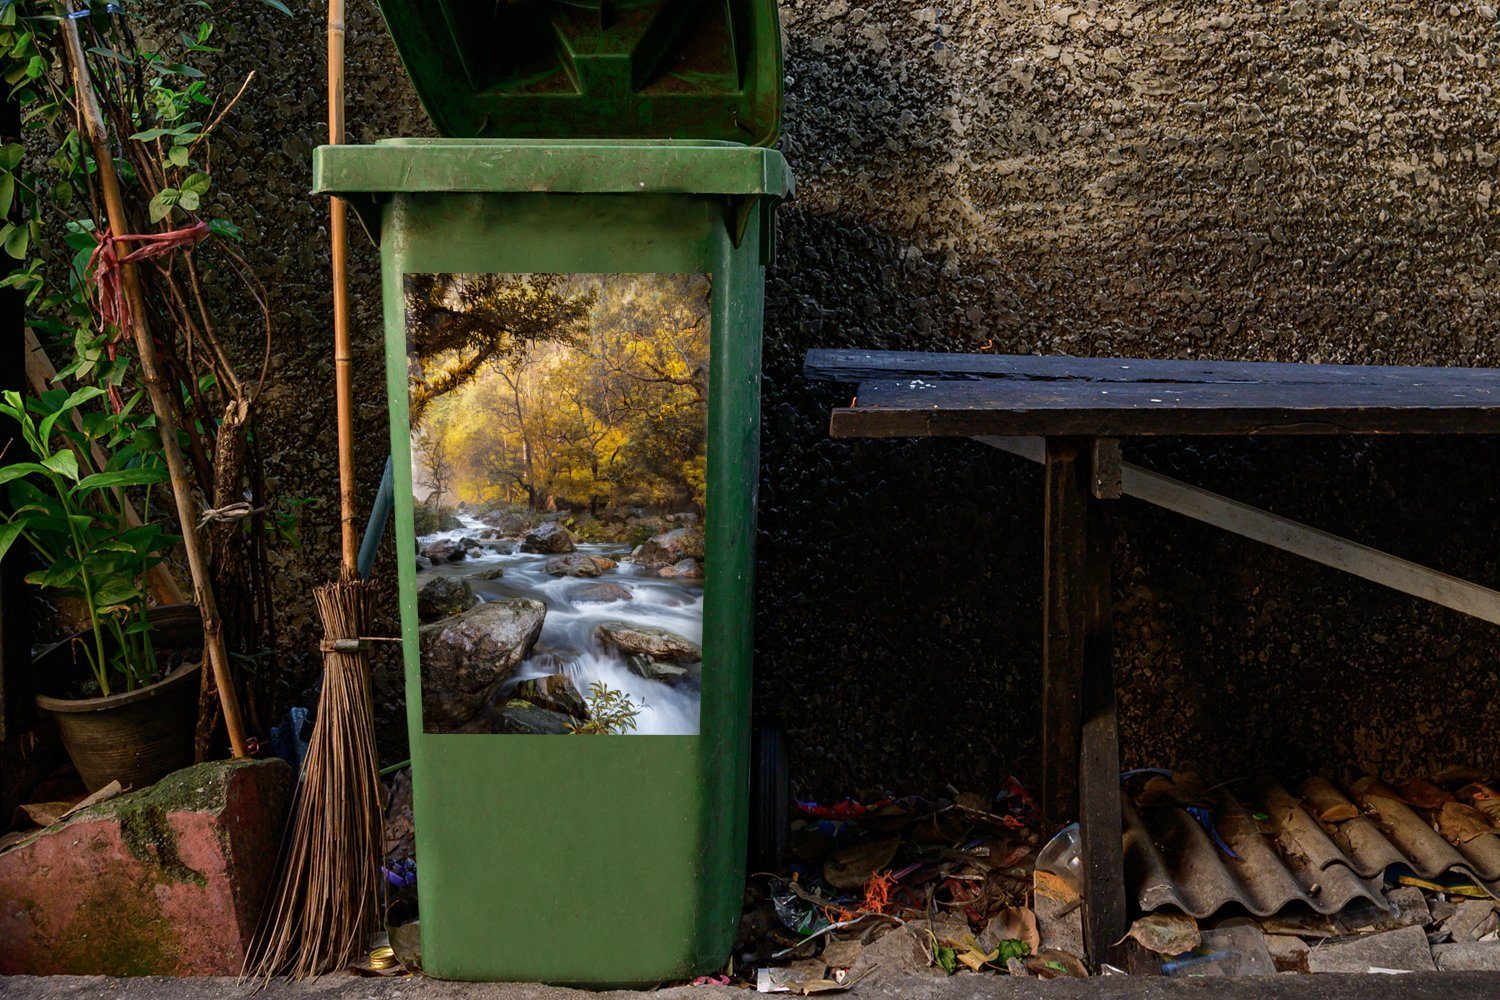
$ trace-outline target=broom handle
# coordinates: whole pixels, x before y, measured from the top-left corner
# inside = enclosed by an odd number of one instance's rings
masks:
[[[203,622],[204,646],[219,695],[234,758],[246,757],[246,744],[237,697],[232,683],[219,617],[198,530],[187,465],[182,454],[172,402],[160,371],[154,341],[146,320],[146,306],[136,266],[127,262],[121,265],[122,282],[130,314],[131,331],[138,352],[142,375],[156,416],[196,602]],[[75,86],[75,94],[96,164],[111,234],[126,234],[130,230],[106,128],[87,69],[76,21],[65,17],[62,27]],[[72,0],[64,0],[64,11],[72,14]]]
[[[356,530],[356,495],[353,444],[352,356],[349,329],[347,206],[342,199],[333,196],[330,201],[331,268],[333,288],[333,310],[340,512],[341,516],[341,575],[346,581],[358,577],[358,544]],[[328,121],[330,146],[345,143],[344,106],[344,0],[329,0],[327,33],[328,55]]]

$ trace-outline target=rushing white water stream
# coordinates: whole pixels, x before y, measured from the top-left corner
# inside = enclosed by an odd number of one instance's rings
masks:
[[[597,625],[610,621],[662,628],[702,646],[703,582],[666,580],[623,560],[631,548],[622,544],[579,543],[577,553],[614,559],[619,565],[595,578],[555,577],[544,571],[550,555],[527,553],[502,554],[486,548],[470,550],[468,559],[437,565],[417,573],[417,588],[437,577],[465,578],[481,600],[528,598],[543,602],[547,609],[542,631],[531,653],[501,691],[501,697],[522,680],[561,673],[567,675],[585,698],[591,682],[599,681],[612,689],[624,692],[640,710],[634,733],[642,735],[693,735],[698,733],[700,692],[696,674],[673,685],[637,676],[619,654],[604,649],[594,635]],[[458,515],[462,528],[419,537],[420,547],[441,540],[479,538],[489,527],[464,513]],[[632,599],[602,603],[576,600],[578,593],[595,584],[615,584],[629,592]],[[499,566],[504,575],[491,581],[476,578]]]

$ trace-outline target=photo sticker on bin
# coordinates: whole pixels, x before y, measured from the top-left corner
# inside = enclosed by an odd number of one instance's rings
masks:
[[[710,281],[703,274],[411,274],[405,276],[415,553],[423,728],[428,733],[599,735],[697,735],[699,728],[703,630]]]

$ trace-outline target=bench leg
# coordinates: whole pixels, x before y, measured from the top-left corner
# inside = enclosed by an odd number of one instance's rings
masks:
[[[1111,592],[1108,515],[1104,503],[1095,500],[1088,503],[1088,573],[1087,628],[1084,641],[1082,721],[1079,782],[1081,799],[1080,826],[1084,867],[1083,912],[1086,949],[1092,962],[1116,961],[1120,958],[1116,946],[1127,930],[1127,903],[1124,883],[1123,840],[1118,720],[1112,649]]]
[[[1044,548],[1044,635],[1042,653],[1042,794],[1043,835],[1049,837],[1079,815],[1079,791],[1084,645],[1087,616],[1087,460],[1083,441],[1073,438],[1047,438],[1045,447]]]
[[[1083,913],[1086,946],[1091,963],[1106,961],[1126,929],[1117,716],[1113,670],[1107,511],[1103,503],[1092,497],[1091,441],[1073,438],[1049,438],[1046,443],[1045,476],[1042,806],[1045,835],[1078,818],[1084,862]]]

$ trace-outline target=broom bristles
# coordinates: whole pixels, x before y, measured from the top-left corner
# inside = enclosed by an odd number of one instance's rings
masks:
[[[324,653],[324,683],[280,859],[274,899],[266,908],[246,960],[243,976],[268,979],[279,974],[298,979],[344,969],[360,956],[371,932],[378,927],[381,891],[380,860],[383,848],[383,817],[377,758],[374,743],[369,673],[366,653],[330,651]],[[315,597],[327,640],[358,639],[366,633],[370,607],[369,591],[362,580],[346,580],[316,588]]]

